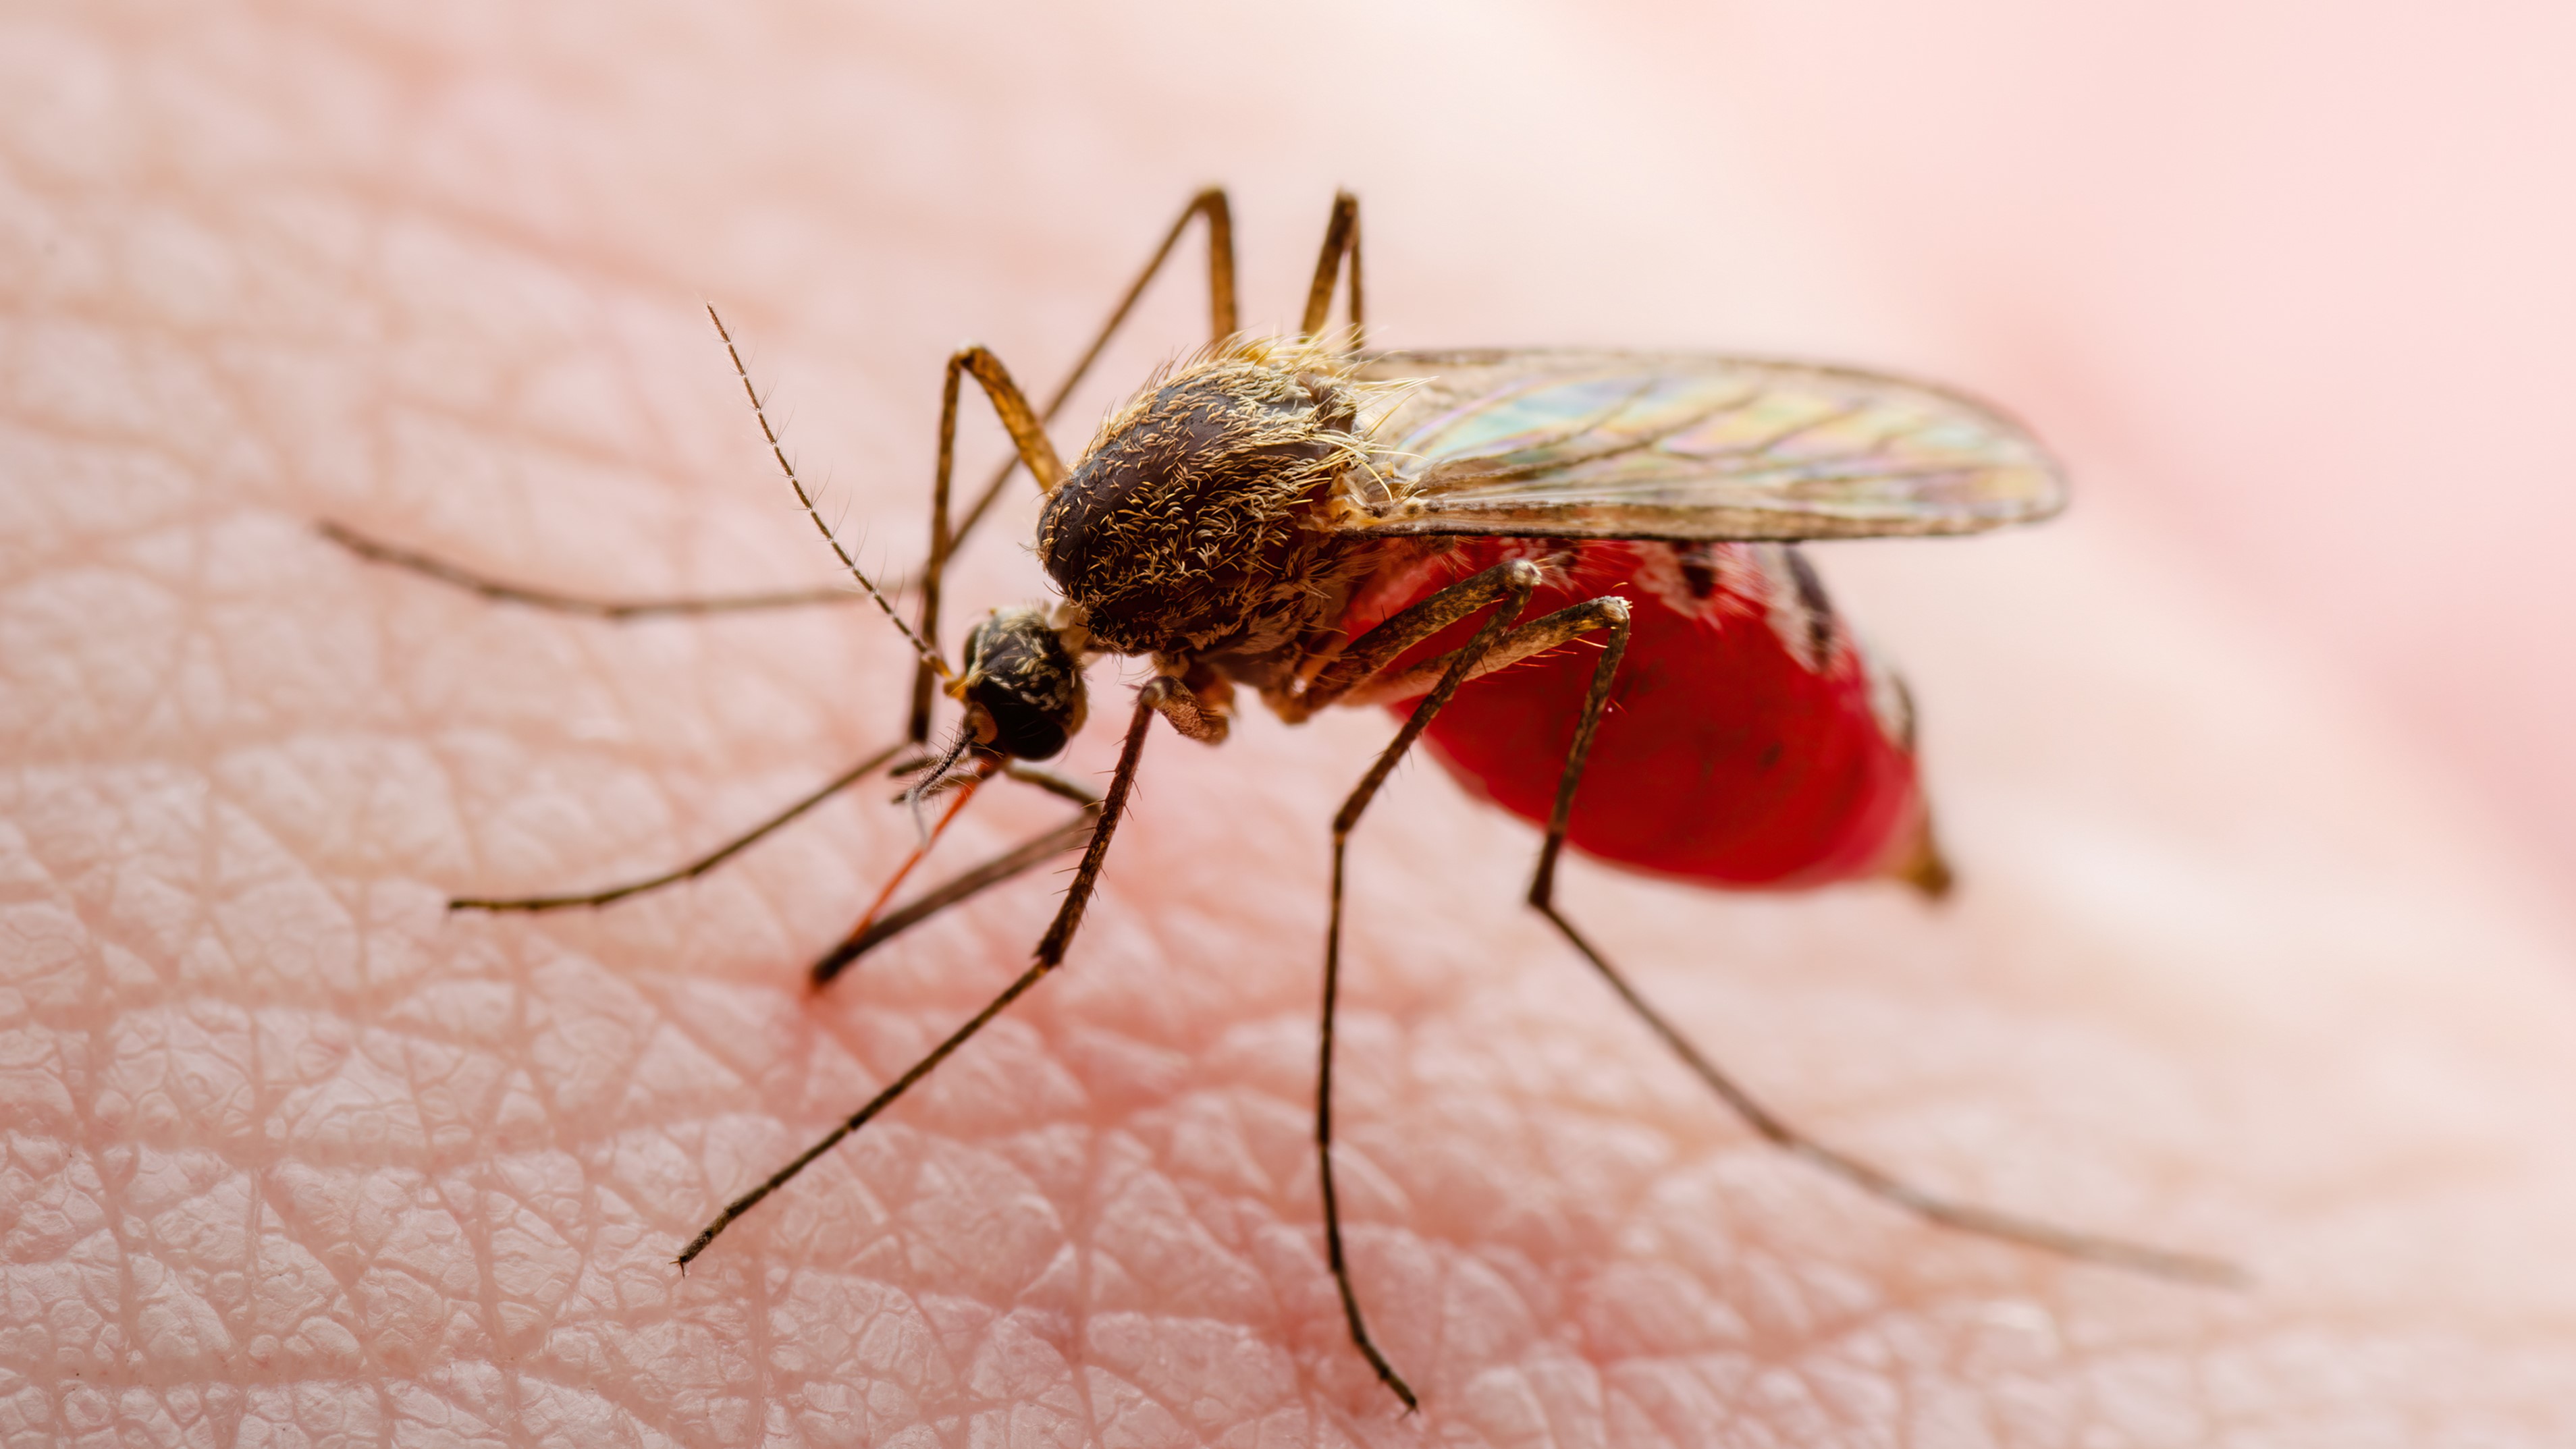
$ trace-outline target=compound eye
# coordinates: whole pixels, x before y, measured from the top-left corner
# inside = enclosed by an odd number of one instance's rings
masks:
[[[969,698],[984,709],[996,729],[989,747],[1007,756],[1027,760],[1044,760],[1061,752],[1069,740],[1069,732],[1057,721],[1027,701],[1005,691],[997,690],[972,693]]]
[[[1008,756],[1036,761],[1060,753],[1085,716],[1087,700],[1079,665],[1041,614],[1031,608],[997,609],[971,632],[966,645],[961,695],[990,719],[995,733],[987,747]]]

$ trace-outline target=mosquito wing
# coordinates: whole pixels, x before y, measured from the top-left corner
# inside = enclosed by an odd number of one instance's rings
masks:
[[[1984,405],[1934,386],[1874,373],[1819,365],[1716,356],[1563,350],[1370,353],[1358,361],[1361,380],[1391,385],[1367,416],[1374,476],[1356,482],[1343,530],[1381,535],[1464,534],[1701,540],[1778,540],[1965,533],[2047,517],[2064,505],[2064,485],[2056,465],[2023,428]]]

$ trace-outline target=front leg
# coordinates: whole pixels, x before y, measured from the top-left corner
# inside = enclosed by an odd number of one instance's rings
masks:
[[[1063,824],[958,874],[901,907],[879,914],[874,908],[842,942],[815,962],[809,971],[815,987],[823,987],[870,950],[936,914],[1066,852],[1083,848],[1093,832],[1102,807],[1102,798],[1090,788],[1055,771],[1024,761],[1004,760],[999,771],[1005,777],[1032,784],[1075,804],[1081,812]]]
[[[1036,416],[1041,426],[1054,420],[1154,280],[1193,220],[1203,220],[1206,227],[1211,340],[1222,340],[1238,330],[1235,271],[1230,204],[1223,188],[1211,187],[1198,193],[1171,224],[1159,245],[1084,352]],[[1016,450],[951,526],[948,514],[947,480],[944,469],[933,506],[930,562],[919,627],[924,637],[938,637],[937,582],[951,557],[997,500],[1013,472],[1023,465]],[[915,672],[910,718],[915,741],[926,740],[934,672],[926,663]],[[1040,476],[1042,492],[1053,486]]]
[[[845,1138],[864,1127],[1062,963],[1099,878],[1110,842],[1130,796],[1151,711],[1141,701],[1132,715],[1115,774],[1099,810],[1082,863],[1054,921],[1038,945],[1031,964],[986,1005],[835,1128],[753,1188],[730,1201],[679,1253],[675,1264],[683,1270],[740,1217]]]
[[[487,599],[616,622],[662,617],[703,615],[862,601],[867,596],[836,587],[768,591],[722,595],[610,598],[574,594],[498,578],[439,557],[388,542],[326,518],[315,524],[318,534],[364,560],[401,569]]]
[[[1347,268],[1349,324],[1345,348],[1356,353],[1363,345],[1364,309],[1358,206],[1357,198],[1347,190],[1336,193],[1299,330],[1308,338],[1320,337],[1327,322],[1337,279]]]
[[[1228,737],[1233,710],[1233,686],[1227,679],[1200,663],[1181,675],[1161,675],[1148,682],[1142,690],[1142,701],[1162,715],[1182,736],[1212,745],[1222,743]]]
[[[981,346],[967,346],[949,356],[944,377],[933,489],[931,549],[922,575],[919,631],[904,629],[921,654],[907,717],[907,737],[918,744],[929,740],[932,676],[950,677],[936,646],[944,574],[959,537],[948,520],[962,377],[973,376],[1014,442],[1014,458],[993,481],[997,490],[1012,466],[1025,466],[1042,491],[1050,493],[1061,483],[1065,470],[1045,431],[1046,418],[1031,406],[997,356]],[[989,495],[969,514],[963,526],[971,526]]]
[[[512,897],[451,897],[447,906],[454,911],[518,912],[533,913],[603,905],[701,876],[886,763],[902,746],[887,747],[847,770],[774,815],[689,863],[639,880],[583,892]]]

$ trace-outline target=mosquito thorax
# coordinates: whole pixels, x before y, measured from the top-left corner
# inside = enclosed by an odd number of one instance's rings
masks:
[[[1047,759],[1059,753],[1086,718],[1087,698],[1080,662],[1044,611],[1026,606],[1007,606],[993,610],[967,634],[956,693],[967,706],[968,726],[981,745],[1005,756],[1031,760]]]
[[[1124,654],[1260,654],[1288,642],[1314,621],[1323,592],[1317,581],[1346,549],[1322,526],[1343,471],[1365,461],[1364,441],[1356,430],[1361,394],[1340,355],[1300,342],[1237,339],[1177,366],[1112,415],[1046,506],[1036,540],[1047,574],[1087,619],[1093,648]]]

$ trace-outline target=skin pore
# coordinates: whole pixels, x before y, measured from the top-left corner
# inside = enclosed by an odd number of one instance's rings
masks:
[[[1910,673],[1960,896],[1936,910],[1894,887],[1730,898],[1573,864],[1562,900],[1702,1046],[1804,1126],[1924,1185],[2059,1222],[2237,1258],[2257,1280],[2239,1294],[2148,1281],[1923,1227],[1761,1147],[1518,905],[1536,835],[1413,764],[1357,835],[1337,1126],[1355,1272],[1378,1339],[1426,1399],[1405,1422],[1347,1343],[1323,1257],[1308,1133],[1328,818],[1393,722],[1348,710],[1291,730],[1249,710],[1220,750],[1161,733],[1068,966],[892,1113],[733,1228],[683,1279],[668,1260],[703,1221],[987,1000],[1027,959],[1061,877],[1041,872],[871,955],[820,997],[802,978],[914,840],[908,811],[858,790],[693,885],[567,917],[452,918],[443,897],[593,886],[674,864],[881,746],[901,729],[907,650],[865,607],[614,625],[490,603],[347,555],[313,531],[329,517],[496,574],[621,597],[829,584],[829,561],[775,474],[699,305],[714,294],[842,537],[896,573],[920,551],[940,358],[972,332],[1042,391],[1192,187],[1236,186],[1249,322],[1286,317],[1336,180],[1367,198],[1373,319],[1390,342],[1731,343],[1729,305],[1783,337],[1913,336],[1784,264],[1775,302],[1715,282],[1766,260],[1759,218],[1709,200],[1634,233],[1495,224],[1567,154],[1518,144],[1534,107],[1589,144],[1553,215],[1599,215],[1670,170],[1602,72],[1513,21],[1454,32],[1462,68],[1539,97],[1514,118],[1374,134],[1319,74],[1390,92],[1402,69],[1345,41],[1180,16],[1099,31],[1033,14],[1009,37],[900,13],[577,10],[54,10],[7,23],[0,635],[0,1429],[15,1442],[1332,1443],[2551,1443],[2568,1437],[2576,986],[2512,871],[2413,759],[2152,544],[2114,488],[2061,524],[2006,538],[1824,550],[1839,600]],[[1199,338],[1191,254],[1054,433],[1069,457],[1120,387]],[[961,560],[948,617],[1039,594],[1021,491]],[[934,876],[1060,820],[1062,803],[996,784],[941,845]],[[1135,679],[1104,663],[1067,771],[1099,780]],[[987,477],[998,430],[970,410],[964,480]]]

